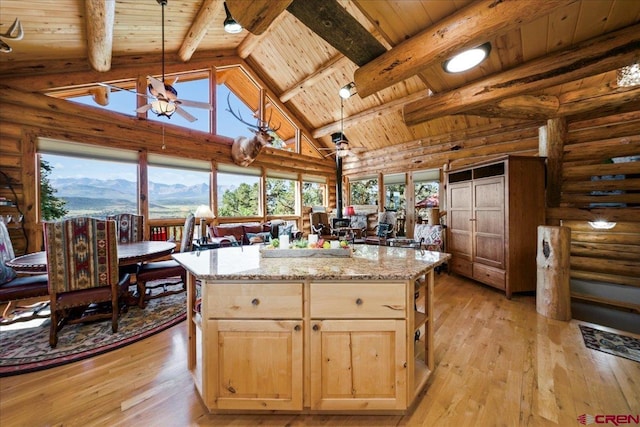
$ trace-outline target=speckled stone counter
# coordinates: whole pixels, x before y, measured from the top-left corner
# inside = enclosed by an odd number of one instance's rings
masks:
[[[448,254],[396,247],[356,245],[352,257],[299,257],[281,258],[261,257],[259,245],[174,254],[174,258],[188,270],[187,286],[188,367],[203,403],[211,413],[335,413],[404,414],[418,399],[434,369],[433,269],[448,260]]]
[[[445,262],[450,255],[442,253],[401,248],[371,245],[355,245],[353,257],[337,258],[261,258],[259,244],[241,247],[231,247],[218,249],[175,254],[173,256],[176,260],[199,279],[224,280],[301,280],[310,278],[329,280],[346,280],[350,279],[367,280],[403,280],[417,277]]]

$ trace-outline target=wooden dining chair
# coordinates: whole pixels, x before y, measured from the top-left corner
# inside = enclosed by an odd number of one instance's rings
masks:
[[[186,291],[186,270],[176,261],[172,259],[171,260],[143,263],[140,267],[137,273],[138,307],[144,308],[148,300]],[[195,222],[195,218],[193,214],[189,214],[185,220],[181,242],[180,252],[189,252],[192,250]],[[180,277],[181,282],[164,282],[151,286],[147,286],[148,282],[156,280],[165,280],[174,277]],[[155,294],[147,293],[147,291],[155,288],[163,287],[162,292]],[[177,284],[183,285],[177,290],[169,290],[167,285],[175,285]]]
[[[120,296],[129,282],[129,275],[119,276],[116,229],[116,221],[84,217],[78,217],[54,222],[44,222],[44,232],[48,274],[51,317],[50,336],[50,347],[56,347],[58,339],[57,333],[65,324],[80,323],[102,319],[111,319],[113,333],[117,332],[120,309]]]
[[[121,214],[109,215],[107,216],[107,220],[115,220],[117,227],[117,235],[118,243],[123,244],[142,241],[144,240],[144,217],[140,215],[129,213],[119,213]],[[136,280],[133,277],[137,272],[140,264],[134,264],[120,267],[120,275],[128,273],[132,276],[132,280]]]
[[[0,304],[6,304],[1,316],[0,321],[3,325],[19,322],[31,320],[35,318],[44,318],[49,317],[48,314],[43,314],[48,303],[44,304],[33,305],[29,307],[22,308],[18,306],[13,309],[12,302],[38,297],[44,297],[48,296],[48,279],[47,274],[28,275],[19,277],[15,270],[4,264],[16,257],[8,230],[4,222],[0,220]],[[24,310],[19,316],[13,316],[14,310],[17,312]]]
[[[121,213],[119,214],[111,215],[107,216],[107,220],[112,220],[116,221],[117,229],[117,238],[119,243],[128,243],[142,241],[144,240],[144,217],[140,215],[129,213]]]

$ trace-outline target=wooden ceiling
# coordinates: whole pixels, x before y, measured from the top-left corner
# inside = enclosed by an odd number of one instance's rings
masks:
[[[337,90],[354,80],[359,93],[344,101],[344,131],[353,146],[374,150],[480,127],[499,127],[514,120],[541,121],[553,116],[601,114],[603,110],[637,109],[640,102],[640,89],[617,89],[615,69],[640,60],[640,0],[412,0],[394,1],[372,0],[317,0],[318,24],[313,29],[302,23],[315,10],[300,11],[305,0],[226,0],[229,7],[247,29],[234,36],[223,31],[224,9],[222,0],[169,0],[165,12],[165,48],[170,61],[186,71],[196,58],[236,57],[244,61],[322,146],[331,146],[330,134],[340,130],[341,108]],[[25,31],[23,40],[3,39],[14,51],[0,54],[0,79],[8,84],[19,75],[88,70],[93,81],[104,81],[143,61],[158,65],[161,54],[161,8],[155,0],[2,0],[0,7],[0,33],[5,33],[15,18],[19,18]],[[492,47],[489,59],[471,72],[447,75],[440,65],[453,52],[489,41]],[[384,48],[369,60],[365,55],[376,45]],[[37,90],[49,89],[50,80],[42,79]],[[360,33],[354,30],[354,21],[360,25]]]

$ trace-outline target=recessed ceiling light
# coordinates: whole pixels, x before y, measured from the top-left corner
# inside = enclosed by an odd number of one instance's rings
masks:
[[[444,70],[449,73],[457,73],[466,71],[476,66],[489,56],[491,48],[491,44],[488,42],[480,46],[461,52],[444,62],[443,65]]]

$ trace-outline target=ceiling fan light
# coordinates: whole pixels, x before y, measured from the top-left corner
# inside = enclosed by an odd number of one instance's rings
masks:
[[[151,111],[158,116],[162,116],[170,118],[176,110],[176,105],[172,102],[162,99],[155,99],[151,104]]]
[[[224,28],[225,32],[232,34],[236,34],[240,33],[243,29],[241,25],[233,18],[225,2],[224,7],[226,13],[226,17],[224,21]]]
[[[487,58],[491,49],[491,44],[489,42],[474,48],[463,51],[450,58],[443,63],[444,70],[449,73],[460,73],[474,68]]]

